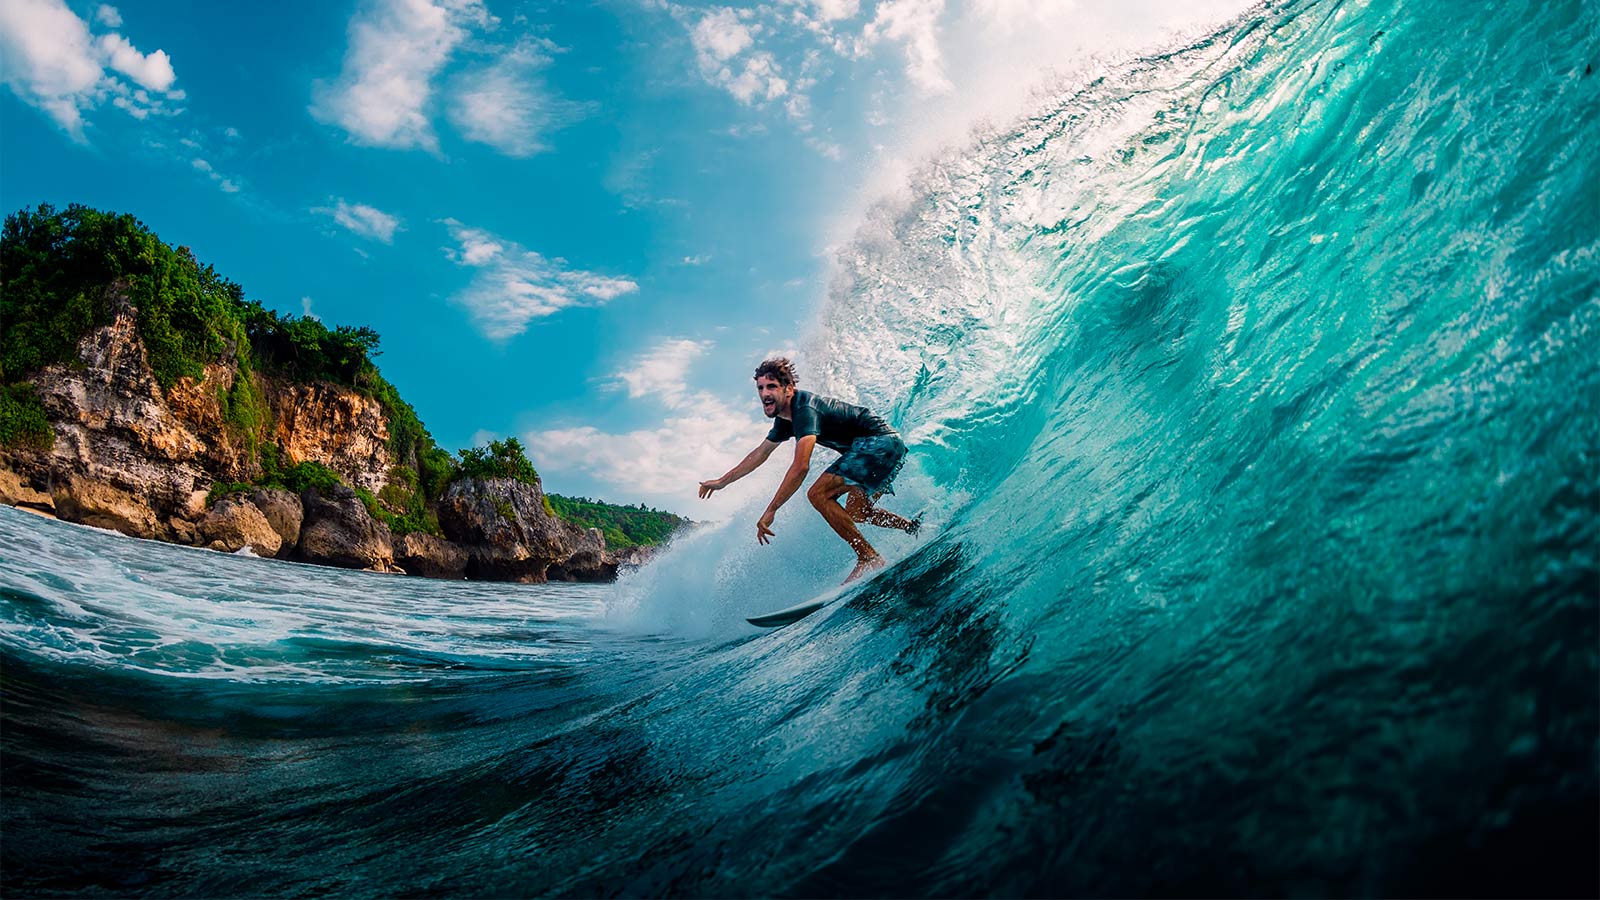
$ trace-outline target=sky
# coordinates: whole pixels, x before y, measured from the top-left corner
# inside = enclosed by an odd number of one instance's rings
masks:
[[[803,347],[807,326],[826,297],[833,256],[869,203],[895,191],[920,160],[983,123],[1013,116],[1042,84],[1102,57],[1156,46],[1245,9],[1243,0],[788,0],[739,7],[652,0],[525,2],[486,0],[324,0],[276,3],[2,1],[0,12],[0,209],[79,203],[136,216],[168,243],[186,247],[273,310],[375,329],[382,335],[380,366],[444,448],[456,450],[510,435],[522,439],[548,490],[715,519],[718,513],[695,499],[696,482],[722,474],[766,434],[750,375],[761,358]],[[728,493],[770,493],[783,468],[774,464]]]

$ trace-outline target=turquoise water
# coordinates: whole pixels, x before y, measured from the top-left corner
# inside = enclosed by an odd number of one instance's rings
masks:
[[[4,893],[10,895],[690,895],[1595,894],[1600,782],[1600,82],[1600,7],[1574,2],[1266,5],[1204,40],[1061,82],[1029,114],[934,160],[860,222],[812,334],[810,385],[887,411],[914,449],[895,507],[929,510],[929,536],[883,538],[892,568],[795,627],[757,634],[741,618],[823,591],[846,562],[816,517],[786,510],[785,544],[753,548],[745,519],[697,533],[637,576],[610,588],[454,584],[349,573],[144,543],[0,510]]]

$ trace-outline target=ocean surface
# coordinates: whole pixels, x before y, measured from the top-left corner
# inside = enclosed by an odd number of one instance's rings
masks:
[[[1268,4],[1200,39],[1082,71],[1041,90],[1031,112],[942,153],[859,221],[810,336],[811,386],[885,411],[914,449],[892,509],[929,515],[923,537],[881,537],[892,567],[794,627],[760,632],[742,618],[827,591],[850,562],[808,509],[785,509],[783,543],[756,548],[745,517],[695,532],[614,587],[451,583],[334,570],[148,543],[0,508],[0,892],[7,896],[1463,895],[1597,895],[1600,801],[1600,74],[1600,6],[1588,0],[1375,3],[1311,1]]]

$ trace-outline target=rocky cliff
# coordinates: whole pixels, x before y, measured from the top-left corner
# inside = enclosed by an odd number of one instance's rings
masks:
[[[539,486],[506,480],[461,479],[451,484],[437,510],[446,535],[395,534],[368,509],[388,485],[395,468],[389,449],[389,426],[382,404],[350,388],[325,382],[297,382],[242,370],[230,352],[206,366],[202,378],[183,378],[164,391],[154,373],[136,327],[136,311],[123,291],[108,291],[111,323],[91,331],[77,344],[78,363],[50,365],[30,376],[55,436],[49,449],[0,449],[0,501],[136,536],[234,551],[248,545],[259,555],[383,571],[410,571],[431,577],[542,581],[549,577],[600,581],[615,576],[618,559],[607,551],[603,537],[551,515]],[[261,473],[256,447],[270,443],[280,448],[285,463],[314,462],[333,470],[344,484],[301,491],[257,490],[228,496],[207,506],[214,483],[250,483]],[[266,408],[265,420],[242,426],[230,421],[227,406],[240,378],[249,378]]]

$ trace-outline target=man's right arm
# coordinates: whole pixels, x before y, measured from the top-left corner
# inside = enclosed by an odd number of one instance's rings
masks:
[[[724,488],[753,471],[764,463],[781,443],[765,439],[762,444],[753,450],[742,460],[720,478],[701,482],[699,488],[700,499],[708,498],[717,490]]]

